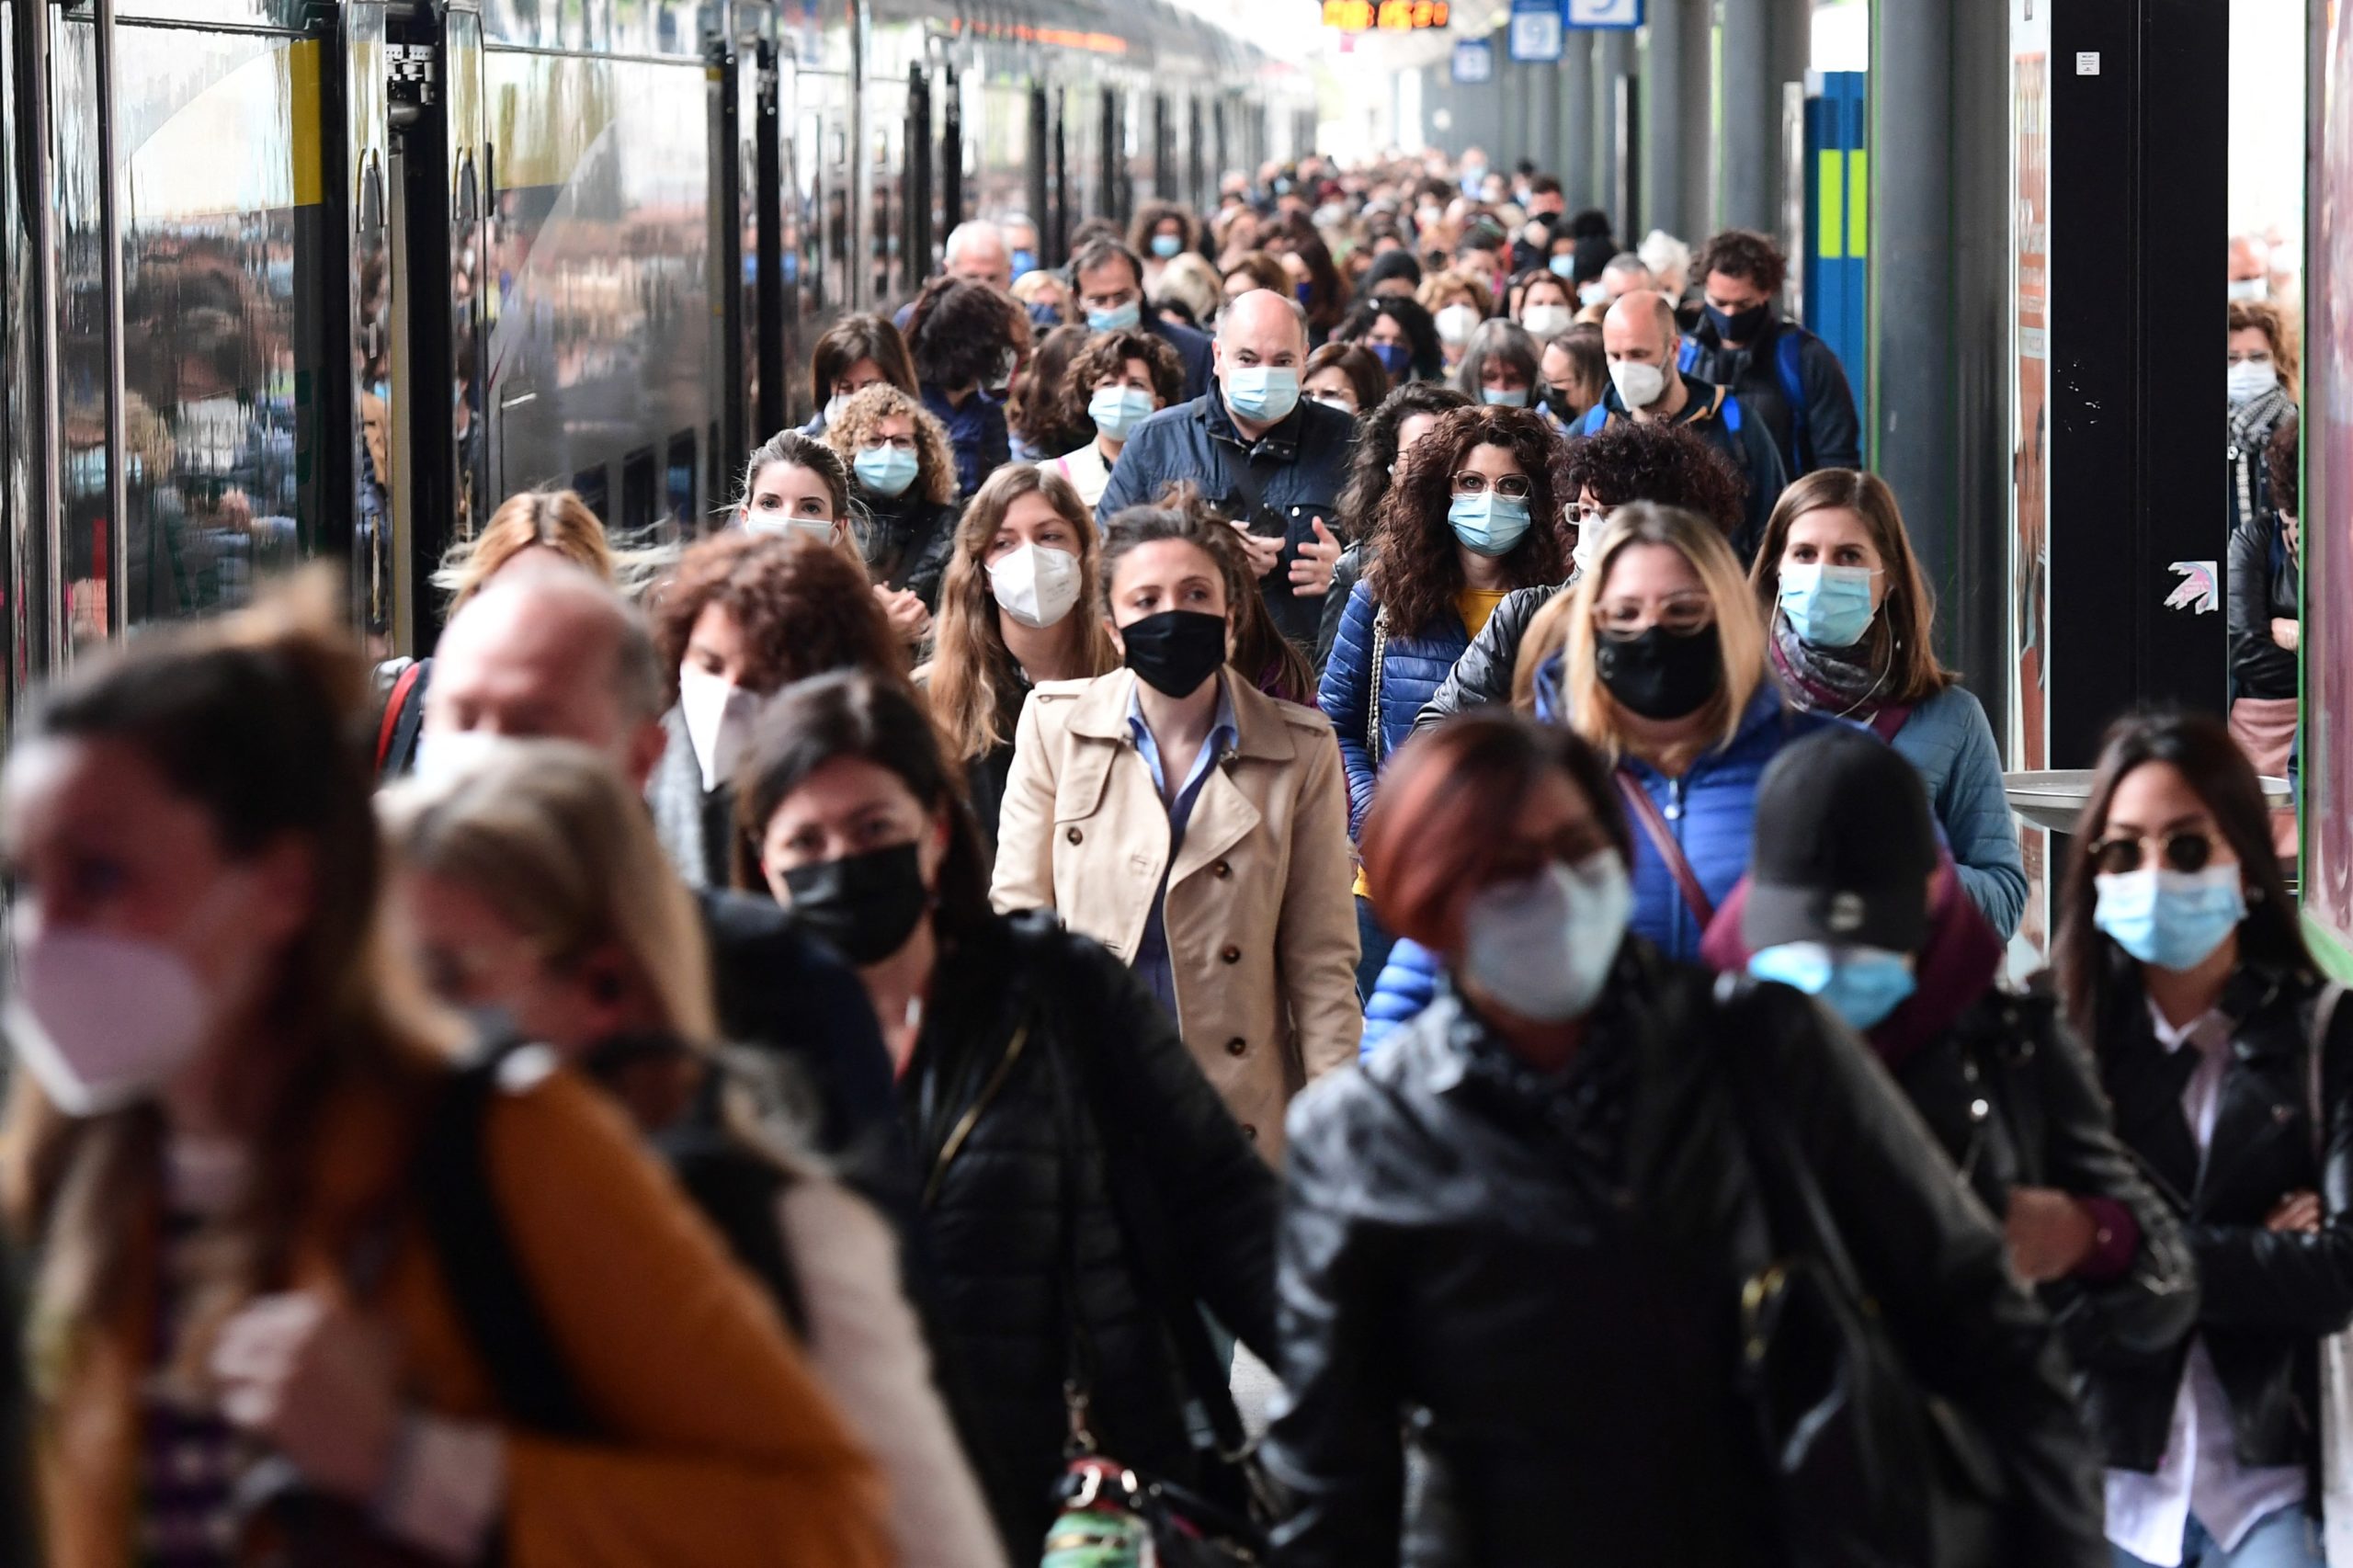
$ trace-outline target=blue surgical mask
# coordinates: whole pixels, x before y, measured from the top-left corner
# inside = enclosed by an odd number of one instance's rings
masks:
[[[1106,310],[1091,310],[1086,312],[1086,322],[1089,331],[1097,333],[1134,331],[1142,323],[1141,302],[1131,300],[1120,305]]]
[[[1464,947],[1461,971],[1486,996],[1517,1017],[1541,1022],[1563,1022],[1587,1013],[1597,999],[1623,942],[1631,914],[1633,892],[1623,863],[1613,850],[1601,850],[1573,866],[1554,862],[1527,881],[1494,885],[1474,895],[1463,915]]]
[[[1094,392],[1088,406],[1089,416],[1100,431],[1116,440],[1124,439],[1136,426],[1156,411],[1153,395],[1133,387],[1105,387]]]
[[[1411,370],[1414,353],[1408,345],[1392,342],[1368,342],[1364,346],[1378,358],[1386,373],[1393,380],[1403,377]]]
[[[895,497],[903,494],[914,481],[919,470],[919,462],[915,455],[890,444],[876,448],[861,449],[854,459],[853,467],[861,485],[871,494],[886,497]]]
[[[1810,562],[1784,567],[1779,574],[1779,605],[1802,641],[1817,648],[1840,649],[1852,647],[1863,640],[1875,613],[1871,601],[1871,580],[1876,574],[1870,569]]]
[[[1298,302],[1303,307],[1311,302],[1313,286],[1312,282],[1300,282],[1293,287]]]
[[[2246,911],[2241,868],[2234,862],[2187,873],[2148,865],[2134,872],[2097,875],[2095,924],[2136,960],[2165,970],[2187,971],[2204,961],[2244,920]]]
[[[1152,236],[1150,247],[1154,256],[1163,259],[1173,259],[1183,251],[1183,238],[1178,235],[1162,233]]]
[[[1035,251],[1025,249],[1015,249],[1011,255],[1011,266],[1013,274],[1016,278],[1038,268],[1038,258]]]
[[[1222,377],[1227,404],[1235,415],[1259,423],[1275,424],[1288,417],[1298,405],[1300,392],[1298,370],[1290,367],[1245,366],[1227,369]]]
[[[1481,399],[1484,405],[1526,409],[1529,401],[1529,392],[1526,389],[1508,390],[1482,387]]]
[[[1558,254],[1550,257],[1547,267],[1554,276],[1564,278],[1572,278],[1574,269],[1574,259],[1572,254]]]
[[[1518,544],[1530,527],[1530,506],[1528,499],[1500,495],[1489,491],[1476,494],[1453,496],[1449,506],[1449,521],[1459,540],[1474,553],[1492,558],[1507,554]]]
[[[1915,992],[1916,978],[1905,955],[1881,949],[1859,946],[1833,947],[1811,941],[1772,946],[1752,954],[1748,968],[1755,977],[1785,984],[1816,997],[1854,1028],[1864,1032],[1876,1027]]]

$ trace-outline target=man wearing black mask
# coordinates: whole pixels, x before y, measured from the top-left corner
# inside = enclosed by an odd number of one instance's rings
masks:
[[[1768,238],[1754,232],[1732,230],[1708,239],[1696,264],[1703,287],[1704,312],[1696,331],[1685,339],[1681,370],[1731,390],[1770,432],[1791,480],[1821,468],[1859,469],[1859,426],[1855,401],[1836,351],[1806,329],[1781,318],[1777,302],[1787,274],[1787,260]]]

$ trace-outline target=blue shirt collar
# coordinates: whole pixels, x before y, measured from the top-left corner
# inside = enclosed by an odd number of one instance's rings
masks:
[[[1239,747],[1238,727],[1229,682],[1229,672],[1222,669],[1215,677],[1219,687],[1219,699],[1211,730],[1190,773],[1195,778],[1224,754]],[[1142,684],[1140,677],[1131,688],[1127,715],[1131,736],[1150,765],[1156,782],[1163,783],[1157,744],[1142,712],[1140,693]]]

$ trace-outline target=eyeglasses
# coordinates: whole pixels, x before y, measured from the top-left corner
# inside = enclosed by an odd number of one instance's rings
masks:
[[[1630,598],[1604,603],[1596,611],[1597,627],[1604,636],[1615,641],[1631,641],[1656,625],[1679,637],[1692,635],[1705,629],[1713,619],[1712,600],[1703,594],[1688,594],[1668,599],[1654,607],[1642,600]]]
[[[1525,499],[1531,494],[1531,483],[1525,475],[1507,475],[1495,481],[1492,487],[1495,494],[1507,498]],[[1457,473],[1452,479],[1452,493],[1457,495],[1477,495],[1486,493],[1491,487],[1486,476],[1474,472]]]
[[[2166,869],[2184,873],[2200,871],[2211,862],[2215,847],[2214,836],[2203,831],[2190,830],[2151,837],[2123,834],[2093,843],[2087,852],[2096,870],[2102,875],[2126,875],[2141,869],[2144,862],[2144,846],[2153,842],[2159,846],[2160,858]]]
[[[1604,520],[1611,508],[1599,503],[1587,503],[1580,499],[1568,503],[1564,509],[1564,517],[1571,525],[1583,527],[1586,523]]]

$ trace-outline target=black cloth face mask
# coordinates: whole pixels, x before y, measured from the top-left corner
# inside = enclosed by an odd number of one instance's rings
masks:
[[[932,897],[923,882],[917,843],[912,842],[787,869],[784,881],[792,899],[788,912],[801,929],[828,944],[854,965],[870,965],[891,956],[905,944],[930,906]]]
[[[1727,312],[1712,305],[1704,306],[1705,312],[1722,342],[1728,346],[1746,346],[1754,341],[1765,324],[1769,303],[1765,301],[1736,312]]]
[[[1612,698],[1640,717],[1665,722],[1686,717],[1702,708],[1722,688],[1723,674],[1718,626],[1711,622],[1696,632],[1680,634],[1655,624],[1631,640],[1598,639],[1595,664],[1600,680]]]
[[[1167,610],[1146,617],[1120,629],[1125,665],[1154,689],[1177,699],[1191,695],[1226,662],[1227,623],[1223,617],[1195,611]]]

